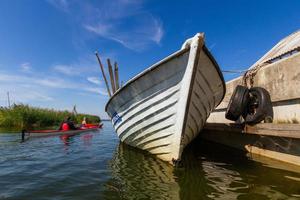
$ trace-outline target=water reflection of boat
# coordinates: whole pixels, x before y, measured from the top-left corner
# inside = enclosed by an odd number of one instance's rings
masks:
[[[111,162],[110,166],[112,171],[112,179],[107,182],[106,186],[108,190],[116,192],[121,199],[175,199],[173,200],[179,199],[179,188],[177,183],[173,174],[173,167],[167,163],[156,158],[150,155],[147,155],[143,152],[137,151],[131,147],[125,144],[120,143]],[[111,196],[107,198],[111,199]]]
[[[106,190],[104,193],[108,199],[115,199],[111,196],[116,194],[116,198],[127,199],[223,199],[295,199],[299,191],[300,181],[299,174],[294,173],[266,167],[260,164],[247,159],[244,155],[237,154],[236,152],[219,146],[215,146],[210,143],[199,142],[201,143],[194,143],[186,148],[182,158],[183,167],[175,168],[160,160],[141,151],[137,151],[131,147],[123,143],[119,145],[110,164],[110,169],[112,173],[112,178],[106,182]],[[215,150],[207,151],[208,146]],[[285,188],[287,184],[289,187]]]
[[[114,191],[123,199],[201,199],[205,198],[212,199],[227,199],[234,199],[242,193],[237,190],[247,188],[247,183],[243,183],[239,173],[222,166],[224,163],[206,161],[199,158],[197,153],[193,152],[196,149],[188,148],[184,153],[182,161],[183,167],[179,168],[174,168],[166,163],[158,159],[141,151],[137,151],[124,143],[120,143],[110,164],[113,176],[106,184],[108,191]],[[108,192],[107,194],[112,194]]]
[[[180,170],[175,170],[175,174],[177,178],[179,184],[180,190],[180,199],[236,199],[241,193],[239,189],[247,188],[247,184],[243,182],[241,176],[238,171],[228,169],[226,166],[226,163],[209,160],[205,159],[205,154],[199,152],[199,148],[197,148],[197,144],[193,143],[190,147],[189,145],[183,154],[182,161],[184,168]]]

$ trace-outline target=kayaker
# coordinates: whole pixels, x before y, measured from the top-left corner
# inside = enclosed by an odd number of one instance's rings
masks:
[[[84,117],[82,123],[81,121],[81,126],[84,127],[87,125],[87,121],[86,117]]]
[[[77,129],[73,122],[74,121],[72,121],[70,116],[68,116],[68,118],[67,116],[61,124],[59,130],[66,130],[64,131],[69,130],[75,130]]]
[[[65,122],[66,124],[67,118],[66,116],[62,122],[61,122],[59,127],[58,130],[64,130],[62,129],[67,127],[64,127]],[[65,126],[66,126],[66,125],[65,124]]]

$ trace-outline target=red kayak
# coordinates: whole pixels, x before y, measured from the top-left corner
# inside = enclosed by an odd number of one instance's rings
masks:
[[[41,130],[29,131],[27,136],[32,137],[43,137],[47,136],[64,135],[70,135],[70,136],[86,132],[93,131],[97,131],[100,127],[101,129],[103,124],[99,124],[99,125],[94,124],[93,126],[85,127],[81,127],[75,130]]]
[[[99,127],[97,128],[102,128],[103,124],[102,123],[100,124],[87,124],[81,127],[82,128],[94,128]]]

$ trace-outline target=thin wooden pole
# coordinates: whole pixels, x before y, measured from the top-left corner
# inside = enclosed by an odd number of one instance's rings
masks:
[[[111,96],[111,94],[109,86],[104,72],[103,66],[101,62],[100,58],[97,51],[95,53],[96,56],[101,69],[102,74],[106,85],[107,91],[110,98]]]
[[[113,94],[114,94],[116,90],[115,87],[114,77],[112,67],[110,60],[111,59],[107,59],[108,67],[110,78],[112,90]]]
[[[8,103],[8,107],[11,108],[10,98],[9,93],[8,91],[7,93]]]
[[[116,61],[114,64],[114,68],[115,78],[116,90],[120,89],[119,88],[119,81],[118,66]]]
[[[77,115],[76,103],[73,107],[72,114],[73,112],[74,116],[78,116]]]

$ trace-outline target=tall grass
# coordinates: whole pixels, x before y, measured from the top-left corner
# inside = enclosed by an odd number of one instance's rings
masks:
[[[18,104],[19,105],[14,104],[11,108],[4,107],[0,107],[0,127],[11,128],[29,129],[36,128],[40,128],[54,126],[59,126],[65,117],[70,116],[75,123],[80,123],[84,117],[88,117],[88,123],[97,123],[101,121],[99,117],[91,115],[83,114],[77,114],[75,117],[70,111],[58,111],[53,109],[49,109],[34,107],[28,106],[30,105]]]

